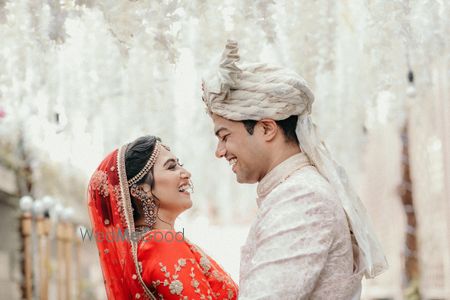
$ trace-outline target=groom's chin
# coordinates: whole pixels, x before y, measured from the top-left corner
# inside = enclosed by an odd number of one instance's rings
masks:
[[[244,181],[238,176],[236,176],[236,181],[239,183],[245,183],[245,181]]]
[[[237,173],[236,175],[236,180],[238,183],[245,184],[252,184],[257,182],[257,180],[252,180],[252,179],[241,176],[240,177]]]

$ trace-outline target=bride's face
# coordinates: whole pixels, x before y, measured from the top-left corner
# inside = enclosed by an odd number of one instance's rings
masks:
[[[191,174],[179,163],[177,158],[169,151],[163,147],[161,147],[160,152],[155,163],[153,172],[154,176],[154,187],[152,191],[153,195],[159,199],[159,209],[175,215],[179,214],[192,206],[190,191],[190,180]]]

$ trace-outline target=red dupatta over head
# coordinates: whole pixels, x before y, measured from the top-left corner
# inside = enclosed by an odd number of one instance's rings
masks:
[[[106,157],[95,171],[90,181],[88,189],[88,207],[92,225],[95,236],[108,299],[156,299],[144,283],[141,275],[142,267],[137,259],[137,240],[135,230],[130,196],[125,167],[125,154],[127,145],[123,145],[119,150],[115,150]]]

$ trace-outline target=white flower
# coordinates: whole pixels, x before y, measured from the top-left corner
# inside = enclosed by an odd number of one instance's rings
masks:
[[[199,284],[199,282],[195,279],[194,278],[191,282],[191,284],[194,288],[198,288]]]
[[[179,259],[178,262],[178,264],[182,267],[186,265],[186,260],[184,259]]]
[[[183,284],[179,280],[175,280],[171,282],[169,288],[171,293],[173,294],[180,295],[183,289]]]
[[[205,272],[208,272],[211,266],[211,264],[208,258],[204,256],[202,256],[200,260],[200,264],[202,268],[203,268]]]

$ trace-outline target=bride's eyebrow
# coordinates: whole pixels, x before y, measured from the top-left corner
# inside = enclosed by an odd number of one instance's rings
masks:
[[[165,167],[169,162],[175,162],[176,164],[176,160],[172,158],[169,159],[165,162],[163,166]]]

